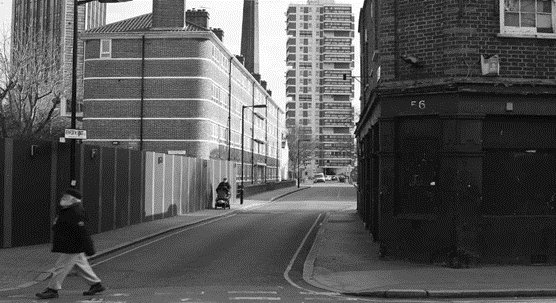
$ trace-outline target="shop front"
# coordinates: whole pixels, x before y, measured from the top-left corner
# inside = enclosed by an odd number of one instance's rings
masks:
[[[483,263],[516,263],[523,264],[556,262],[556,104],[555,87],[540,93],[526,94],[514,91],[492,93],[481,89],[467,87],[450,92],[419,94],[384,94],[376,98],[373,109],[358,127],[359,157],[361,168],[358,208],[374,239],[382,244],[384,254],[399,258],[405,258],[434,263],[444,261],[454,251],[465,253]]]

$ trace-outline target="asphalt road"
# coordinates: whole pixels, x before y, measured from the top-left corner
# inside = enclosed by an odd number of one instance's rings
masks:
[[[303,280],[303,264],[326,212],[354,209],[356,205],[355,190],[352,185],[327,182],[288,196],[282,199],[255,209],[246,210],[214,221],[183,229],[147,242],[141,243],[98,260],[93,265],[95,271],[109,289],[104,294],[93,297],[83,297],[80,293],[88,287],[77,277],[67,277],[58,299],[48,301],[57,302],[274,302],[345,302],[349,301],[374,302],[447,302],[447,300],[392,300],[349,297],[330,293],[312,286]],[[34,302],[34,294],[47,286],[45,282],[23,290],[2,294],[0,302]],[[469,302],[506,302],[493,300],[465,300]],[[522,300],[509,302],[527,302]]]

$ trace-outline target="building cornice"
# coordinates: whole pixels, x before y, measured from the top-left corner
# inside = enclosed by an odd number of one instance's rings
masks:
[[[450,93],[474,93],[472,92],[481,93],[512,94],[524,95],[533,94],[537,95],[556,94],[556,80],[544,79],[501,78],[497,77],[448,77],[444,78],[434,78],[399,81],[393,81],[381,82],[374,90],[381,95],[404,95]]]
[[[139,39],[143,37],[151,39],[183,38],[197,38],[217,40],[219,39],[210,31],[161,31],[157,30],[155,31],[133,32],[107,33],[84,33],[80,35],[80,39],[86,41],[86,40],[105,39]]]

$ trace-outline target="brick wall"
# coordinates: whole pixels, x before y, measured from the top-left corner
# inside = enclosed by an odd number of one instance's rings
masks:
[[[227,159],[228,155],[226,143],[217,144],[217,139],[212,137],[213,126],[217,124],[227,128],[228,122],[228,97],[229,81],[228,72],[229,62],[218,63],[213,60],[213,42],[209,40],[193,39],[148,38],[145,43],[144,82],[143,123],[144,149],[164,152],[170,149],[186,150],[193,156]],[[141,38],[136,39],[112,39],[112,59],[107,60],[99,59],[99,40],[88,40],[86,45],[85,104],[84,128],[88,130],[88,136],[92,139],[106,139],[109,146],[112,141],[120,140],[120,147],[128,146],[125,140],[138,140],[140,136],[141,72]],[[243,88],[236,81],[232,81],[232,95],[244,105],[253,105],[252,83]],[[238,112],[235,106],[232,111],[232,129],[236,132],[241,132],[241,104]],[[251,125],[247,117],[253,114],[249,110],[245,110],[245,142],[251,139]],[[213,84],[221,88],[222,104],[212,99]],[[148,141],[150,139],[179,140],[183,139],[216,141],[213,142],[201,141],[195,143],[188,142]],[[237,151],[232,151],[232,159],[239,159]],[[255,85],[256,90],[264,91],[259,85]],[[185,120],[181,118],[200,118],[195,120]],[[276,137],[268,136],[274,142]],[[246,158],[249,149],[246,144]],[[272,123],[277,124],[274,117]]]
[[[380,63],[382,71],[382,79],[386,81],[438,77],[481,77],[480,55],[500,55],[500,77],[515,78],[556,79],[556,39],[505,38],[496,36],[500,32],[499,0],[470,0],[466,1],[456,0],[425,0],[417,2],[408,0],[378,0],[380,11]],[[424,68],[416,68],[403,62],[399,57],[404,54],[415,56],[424,64]],[[373,19],[369,18],[366,27],[373,28]],[[398,36],[396,41],[396,22]]]

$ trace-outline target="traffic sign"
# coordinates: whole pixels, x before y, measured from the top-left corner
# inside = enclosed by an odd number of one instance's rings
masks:
[[[86,132],[86,130],[76,129],[65,129],[65,138],[68,139],[79,139],[83,140],[87,139]]]

